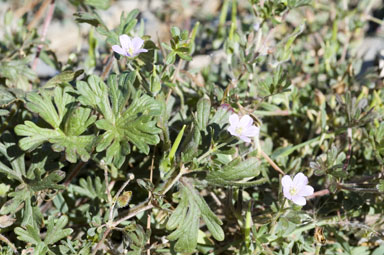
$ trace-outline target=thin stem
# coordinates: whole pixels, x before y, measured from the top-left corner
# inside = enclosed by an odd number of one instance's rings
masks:
[[[150,174],[150,181],[152,184],[153,178],[153,172],[155,159],[156,147],[154,149],[151,161]],[[147,217],[147,227],[146,225],[147,231],[149,231],[151,230],[151,214],[152,213],[148,212]],[[152,194],[151,189],[148,194],[148,199],[150,200],[152,196]],[[148,243],[148,247],[150,247],[150,238],[148,238],[147,245]],[[148,248],[147,251],[147,255],[150,255],[150,248]]]
[[[55,5],[55,0],[51,0],[50,5],[48,10],[47,15],[44,21],[43,30],[41,40],[41,42],[44,42],[45,40],[49,25],[52,19],[54,11]],[[32,70],[35,70],[37,65],[37,59],[38,59],[43,46],[43,44],[39,44],[37,50],[36,55],[32,65]]]
[[[95,248],[92,253],[92,255],[95,255],[96,253],[100,248],[100,247],[104,242],[104,241],[110,232],[111,230],[111,228],[108,228],[104,233],[102,238],[97,244]]]
[[[103,71],[101,75],[101,79],[104,80],[108,75],[112,67],[113,62],[114,58],[113,54],[109,56],[108,61],[106,65],[104,70]]]
[[[232,139],[228,142],[223,143],[217,146],[218,147],[211,148],[198,158],[197,161],[199,162],[207,157],[212,153],[223,147],[227,145],[236,139],[237,138],[230,138]]]
[[[167,183],[165,186],[163,191],[159,193],[162,195],[165,195],[173,186],[182,176],[184,174],[187,172],[185,168],[182,166],[180,170],[180,171],[177,176],[168,182]]]
[[[352,129],[350,128],[348,128],[347,131],[348,150],[348,152],[347,156],[346,161],[343,167],[343,171],[346,171],[348,168],[352,154]]]
[[[71,182],[79,173],[80,171],[88,162],[86,162],[80,161],[75,167],[73,170],[67,178],[64,183],[65,186],[67,187]]]
[[[285,175],[285,174],[274,162],[264,151],[260,149],[260,152],[261,154],[273,168],[274,169],[280,173],[280,174]]]
[[[154,207],[151,203],[152,202],[148,201],[134,208],[125,216],[116,221],[111,224],[111,227],[115,227],[119,225],[121,223],[135,216],[141,212],[151,209]]]
[[[27,29],[30,30],[34,28],[38,23],[43,15],[50,2],[50,0],[45,0],[40,6],[36,13],[35,13],[33,18],[31,22],[28,24]],[[17,16],[17,18],[19,18],[27,12],[29,10],[26,10],[21,16]],[[37,2],[42,2],[40,1],[39,1]]]
[[[153,208],[154,206],[151,202],[150,200],[147,201],[129,210],[129,213],[125,216],[119,219],[114,222],[106,224],[107,228],[107,229],[102,238],[98,243],[94,250],[93,251],[92,255],[96,254],[97,250],[100,249],[101,244],[103,243],[105,239],[112,229],[113,229],[121,223],[130,219],[134,217],[138,214]],[[167,183],[164,187],[163,191],[160,192],[161,195],[165,195],[172,187],[182,176],[185,172],[186,174],[186,169],[182,166],[180,171],[178,175]]]
[[[129,183],[130,181],[134,179],[134,178],[133,174],[129,174],[128,178],[129,178],[128,180],[124,182],[124,183],[120,188],[117,193],[116,192],[115,198],[119,197],[122,192]]]
[[[330,191],[328,189],[325,189],[315,192],[311,195],[306,197],[308,199],[312,199],[316,197],[319,197],[324,196],[330,194]]]
[[[109,222],[112,222],[113,220],[113,214],[116,203],[117,200],[120,195],[125,188],[129,183],[130,181],[134,179],[134,178],[133,174],[129,174],[128,180],[124,182],[124,183],[120,188],[116,194],[113,200],[112,201],[111,205],[109,218]]]
[[[108,170],[107,166],[104,164],[103,163],[102,168],[104,168],[104,176],[106,185],[106,189],[108,200],[109,203],[112,208],[112,206],[113,202],[111,194],[109,187]]]
[[[11,248],[15,254],[19,254],[16,248],[13,244],[13,243],[9,241],[6,237],[1,234],[0,235],[0,241],[2,241],[6,243],[10,248],[11,246]]]
[[[270,231],[270,234],[274,234],[276,228],[277,222],[277,221],[279,218],[283,213],[284,206],[286,201],[286,198],[284,197],[282,204],[279,206],[278,211],[273,219],[271,225],[272,223],[272,227]]]

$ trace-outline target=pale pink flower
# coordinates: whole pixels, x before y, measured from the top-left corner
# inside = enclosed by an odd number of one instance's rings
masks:
[[[124,34],[119,36],[119,38],[121,46],[117,45],[113,45],[112,48],[116,53],[132,58],[137,56],[138,55],[143,52],[148,52],[148,50],[143,48],[144,40],[138,37],[134,37],[132,40],[128,35]]]
[[[285,175],[282,179],[283,193],[285,197],[293,202],[298,205],[302,206],[306,204],[306,199],[303,197],[312,195],[314,193],[314,189],[312,186],[308,185],[308,179],[304,174],[300,172],[300,173],[296,174],[292,181],[291,177],[289,175]]]
[[[251,142],[251,138],[260,136],[259,135],[259,127],[257,127],[253,124],[253,120],[249,115],[245,115],[241,117],[241,120],[237,114],[233,114],[229,117],[229,121],[230,125],[227,130],[231,133],[231,135],[239,137],[239,138],[245,142]]]

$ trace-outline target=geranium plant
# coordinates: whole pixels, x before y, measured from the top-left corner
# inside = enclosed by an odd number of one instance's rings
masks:
[[[377,60],[363,62],[366,57],[360,50],[369,41],[364,38],[380,35],[382,21],[376,15],[380,9],[373,1],[286,0],[160,1],[140,3],[140,8],[123,13],[124,1],[79,0],[65,1],[5,1],[1,2],[0,65],[0,254],[132,254],[367,254],[384,255],[383,234],[383,214],[384,101],[381,52],[377,51]],[[68,24],[74,25],[60,36],[49,34]],[[66,39],[76,34],[82,35],[73,42]],[[105,20],[118,14],[120,18],[114,22]]]

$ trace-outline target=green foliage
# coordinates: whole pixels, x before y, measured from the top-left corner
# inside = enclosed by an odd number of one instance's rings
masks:
[[[202,218],[215,239],[221,242],[224,238],[224,233],[221,227],[222,223],[220,219],[212,212],[206,203],[196,192],[193,188],[182,186],[180,192],[181,199],[177,207],[167,222],[166,228],[169,230],[174,230],[168,237],[169,240],[177,240],[174,249],[179,252],[193,252],[197,244],[198,233],[200,217]]]
[[[380,32],[373,24],[382,22],[374,16],[378,10],[371,0],[351,1],[272,0],[224,1],[216,8],[211,7],[218,1],[182,1],[181,5],[169,1],[148,1],[149,9],[115,13],[127,3],[115,1],[87,0],[70,0],[20,5],[19,1],[1,3],[10,11],[4,12],[0,43],[0,254],[155,254],[374,254],[384,254],[381,242],[384,225],[383,217],[384,101],[382,52],[377,53],[377,61],[368,61],[361,48],[367,45],[373,53],[375,47],[365,37],[377,37]],[[306,198],[306,206],[299,206],[285,198],[281,182],[283,174],[293,175],[303,172],[316,193]],[[228,132],[230,114],[248,115],[260,129],[260,136],[247,143]],[[122,34],[143,39],[146,52],[130,58],[113,51],[112,45],[121,45],[120,38]],[[79,28],[82,39],[71,48],[70,42],[49,33],[62,21]],[[43,72],[46,66],[54,70],[47,75]],[[106,19],[106,15],[117,18],[116,22]],[[75,12],[73,19],[66,15]],[[153,2],[161,6],[153,8]]]
[[[262,184],[265,181],[262,179],[256,181],[246,182],[243,181],[244,179],[256,177],[260,174],[259,165],[259,160],[255,158],[248,159],[241,162],[241,158],[236,158],[230,162],[225,166],[223,168],[216,171],[212,171],[208,172],[207,177],[207,181],[212,183],[212,184],[224,186],[245,186]]]
[[[193,42],[195,31],[190,34],[189,34],[187,30],[181,31],[180,30],[180,29],[176,27],[172,27],[171,32],[172,38],[170,42],[170,45],[163,43],[162,46],[166,49],[170,51],[166,58],[166,64],[172,64],[176,61],[176,56],[179,56],[181,59],[189,61],[193,59],[192,58],[189,54],[190,53],[193,46],[192,42]]]
[[[109,90],[105,83],[97,76],[90,76],[87,83],[81,80],[77,84],[78,91],[80,95],[79,100],[84,106],[92,107],[102,115],[103,119],[97,120],[95,124],[98,129],[105,131],[98,140],[96,151],[99,152],[106,150],[106,163],[113,163],[119,168],[124,162],[126,155],[130,153],[131,148],[128,142],[133,143],[142,153],[149,154],[149,145],[156,145],[159,141],[158,134],[161,130],[155,126],[156,122],[153,117],[158,116],[161,112],[161,105],[155,100],[149,96],[137,92],[132,96],[132,100],[127,109],[125,106],[130,97],[130,89],[136,77],[134,73],[126,74],[118,80],[113,74],[108,80]]]
[[[79,181],[80,186],[76,185],[71,185],[70,188],[74,192],[80,195],[88,197],[91,199],[95,199],[97,198],[106,200],[106,196],[105,191],[106,188],[105,183],[102,183],[100,178],[98,177],[97,176],[94,180],[89,176],[88,175],[87,179],[81,178]]]
[[[15,228],[15,232],[18,236],[17,238],[27,243],[31,243],[35,250],[39,254],[45,255],[46,254],[56,254],[48,248],[57,242],[62,239],[70,235],[74,231],[69,228],[64,229],[68,222],[68,218],[65,216],[61,216],[56,222],[53,216],[47,219],[47,223],[47,227],[46,225],[47,231],[44,240],[41,240],[39,231],[37,233],[37,229],[30,225],[27,225],[25,229],[18,227]]]
[[[38,147],[45,142],[50,142],[54,150],[59,152],[65,150],[66,158],[69,162],[77,162],[77,155],[84,161],[88,160],[90,156],[90,151],[92,147],[95,137],[94,135],[81,135],[86,131],[89,126],[95,122],[96,117],[91,115],[91,110],[86,108],[80,107],[75,103],[75,98],[70,94],[74,91],[69,87],[56,87],[52,95],[44,90],[40,95],[32,93],[27,96],[27,108],[31,111],[39,114],[43,120],[49,124],[54,129],[42,128],[30,121],[26,121],[25,124],[18,125],[15,129],[17,135],[26,137],[20,140],[19,145],[24,150],[32,150]]]

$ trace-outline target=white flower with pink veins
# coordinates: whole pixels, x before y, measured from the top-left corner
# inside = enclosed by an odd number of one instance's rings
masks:
[[[304,174],[300,172],[300,173],[296,174],[292,181],[291,177],[289,175],[285,175],[282,179],[283,193],[285,197],[293,202],[298,205],[302,206],[306,204],[306,200],[305,197],[308,196],[312,195],[314,193],[314,189],[312,186],[308,185],[308,179]]]
[[[134,37],[132,40],[128,35],[124,34],[119,36],[119,38],[121,46],[119,45],[113,45],[112,48],[116,53],[132,58],[137,56],[138,55],[143,52],[148,52],[148,50],[143,48],[144,42],[145,41],[138,37]]]
[[[253,120],[249,115],[245,115],[240,118],[237,114],[233,114],[229,117],[229,121],[230,125],[227,130],[231,133],[231,135],[238,137],[245,142],[251,142],[250,138],[254,138],[254,137],[258,138],[260,129],[257,126],[253,125]]]

